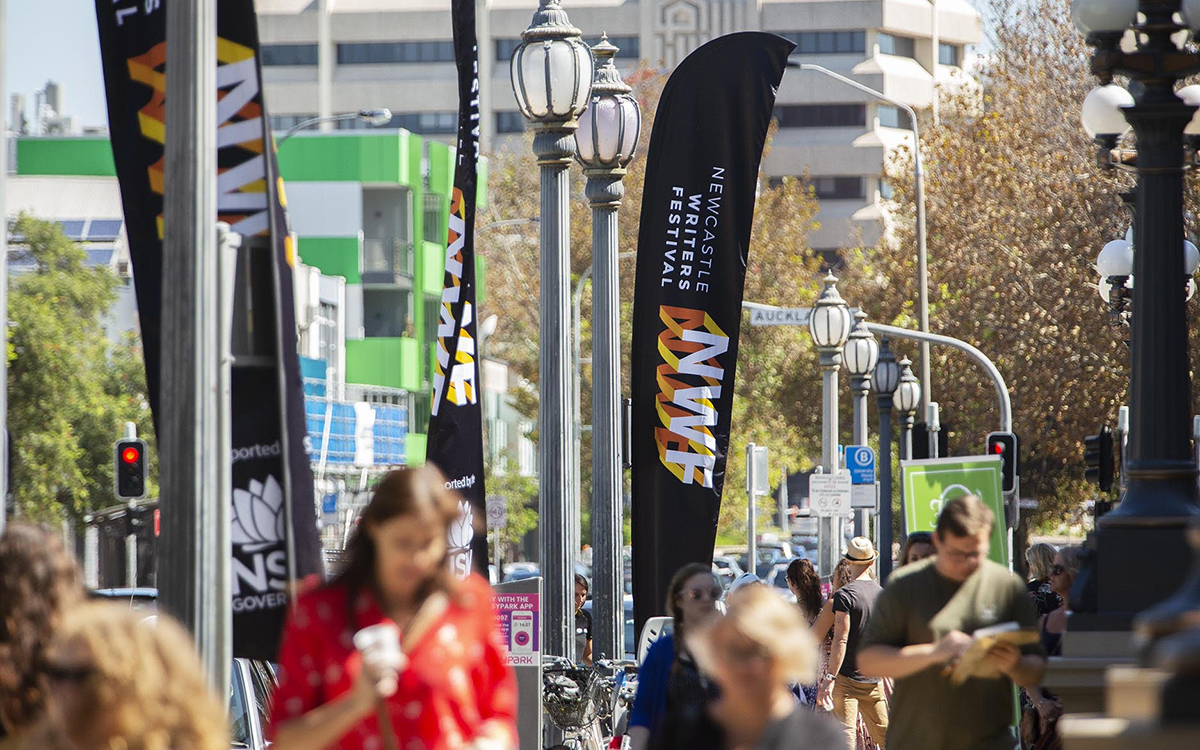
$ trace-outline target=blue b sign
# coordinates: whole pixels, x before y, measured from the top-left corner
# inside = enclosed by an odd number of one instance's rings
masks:
[[[875,483],[875,470],[876,458],[874,450],[869,446],[847,446],[845,450],[845,467],[850,472],[853,485],[869,485]]]

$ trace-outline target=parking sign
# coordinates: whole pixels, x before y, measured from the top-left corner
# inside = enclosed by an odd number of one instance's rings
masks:
[[[845,467],[850,472],[853,485],[872,485],[876,482],[875,474],[876,458],[874,450],[869,446],[848,446],[845,450]]]

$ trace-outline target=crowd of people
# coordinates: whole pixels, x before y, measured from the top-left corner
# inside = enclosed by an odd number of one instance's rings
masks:
[[[794,605],[748,573],[724,590],[708,564],[689,564],[674,574],[664,604],[672,625],[650,648],[642,664],[628,731],[631,750],[686,748],[737,750],[820,748],[848,750],[1013,750],[1017,747],[1051,750],[1061,747],[1056,726],[1063,704],[1041,684],[1046,656],[1060,654],[1071,588],[1081,566],[1080,548],[1033,545],[1027,552],[1028,582],[987,558],[995,518],[978,497],[968,496],[946,503],[933,531],[910,534],[888,581],[876,578],[877,553],[869,539],[854,537],[832,575],[829,595],[811,561],[795,559],[785,572]],[[296,597],[283,630],[271,714],[271,737],[277,750],[341,747],[368,750],[506,749],[516,746],[517,688],[491,608],[490,590],[480,577],[456,578],[446,564],[447,529],[457,518],[457,498],[434,468],[390,472],[378,485],[348,550],[349,563],[336,579]],[[0,536],[0,750],[215,750],[231,746],[224,704],[209,688],[188,634],[169,618],[87,598],[78,564],[59,538],[42,528],[16,522]],[[584,608],[589,582],[576,579],[575,659],[590,660],[592,622]],[[979,629],[1010,622],[1028,638],[995,641],[974,663],[968,657]],[[1020,737],[1013,735],[1013,685],[1021,689]],[[959,680],[964,663],[977,671]]]

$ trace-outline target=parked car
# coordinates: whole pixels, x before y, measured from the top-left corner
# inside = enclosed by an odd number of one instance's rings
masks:
[[[787,583],[786,573],[791,562],[776,564],[764,580],[767,585],[773,590],[777,592],[787,600],[792,603],[796,603],[796,597],[790,590]]]
[[[535,563],[523,562],[509,563],[503,567],[504,574],[501,580],[506,583],[534,578],[540,576],[540,571],[539,566]]]
[[[713,558],[714,573],[716,573],[721,581],[724,588],[727,588],[731,582],[744,572],[738,561],[734,556],[728,555],[718,555]]]
[[[231,750],[266,750],[269,746],[266,733],[271,696],[278,682],[273,664],[265,661],[234,658],[230,673],[229,713],[231,725]],[[127,602],[132,609],[145,611],[148,621],[157,617],[157,590],[153,588],[110,588],[93,590],[90,595],[122,603]]]

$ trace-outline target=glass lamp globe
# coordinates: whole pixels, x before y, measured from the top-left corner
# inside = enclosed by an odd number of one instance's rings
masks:
[[[900,379],[900,369],[890,348],[888,341],[885,337],[881,344],[876,364],[872,372],[871,381],[871,387],[878,394],[890,394],[895,391]]]
[[[1084,35],[1109,32],[1115,33],[1123,31],[1132,24],[1138,11],[1138,0],[1071,0],[1071,17],[1077,29]]]
[[[876,364],[879,353],[878,343],[865,322],[867,315],[860,310],[854,314],[854,325],[845,344],[843,351],[843,359],[850,375],[859,378],[869,378]]]
[[[568,122],[579,117],[585,109],[591,92],[594,64],[592,52],[582,40],[580,31],[571,25],[558,0],[542,0],[529,28],[522,33],[523,42],[513,52],[510,69],[511,81],[519,109],[526,118],[534,122]]]
[[[1132,245],[1124,239],[1112,240],[1104,246],[1097,258],[1095,267],[1099,275],[1106,278],[1112,276],[1127,276],[1132,273],[1134,257]]]
[[[591,48],[597,63],[590,104],[581,116],[575,135],[577,158],[584,167],[605,169],[624,168],[634,156],[641,127],[641,112],[637,101],[631,94],[632,89],[623,82],[613,62],[618,49],[604,36],[599,44]]]
[[[841,296],[836,287],[837,278],[830,273],[824,279],[825,287],[812,312],[809,322],[810,333],[818,349],[840,350],[848,338],[852,322],[849,307]]]
[[[914,414],[920,404],[921,392],[920,383],[911,370],[911,361],[906,357],[899,362],[901,373],[900,381],[893,396],[895,408],[902,413],[909,415]]]
[[[1090,137],[1105,136],[1120,136],[1126,133],[1130,127],[1121,108],[1125,106],[1132,106],[1134,102],[1132,95],[1125,89],[1114,84],[1095,87],[1086,95],[1081,108],[1081,121],[1084,129]]]
[[[1195,244],[1185,239],[1184,244],[1185,268],[1185,274],[1189,276],[1193,275],[1200,266],[1200,251]]]
[[[1186,104],[1193,106],[1200,106],[1200,85],[1193,84],[1182,88],[1176,91],[1177,96]],[[1184,130],[1185,135],[1192,136],[1200,136],[1200,112],[1194,113],[1191,120]],[[1200,11],[1200,2],[1196,2],[1197,8]]]

